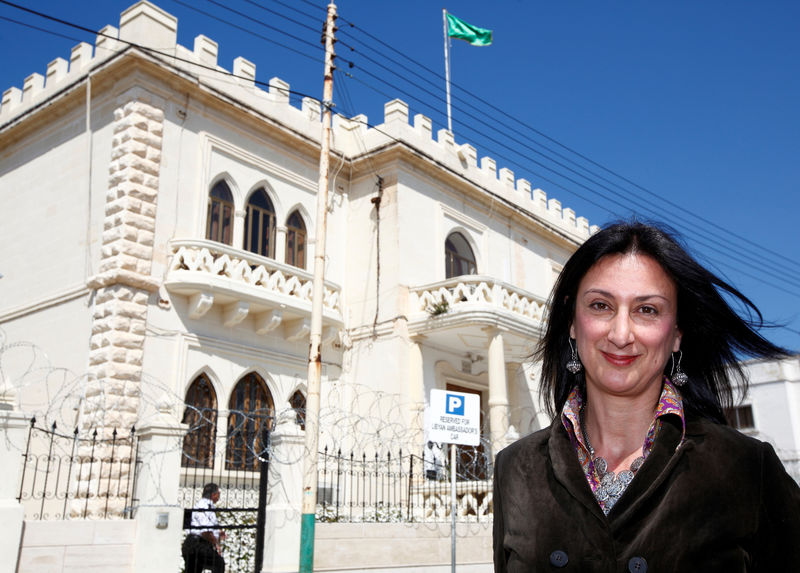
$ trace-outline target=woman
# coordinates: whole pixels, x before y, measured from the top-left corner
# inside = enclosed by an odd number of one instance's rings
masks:
[[[612,225],[589,238],[567,262],[553,290],[546,331],[535,356],[542,361],[542,392],[554,423],[499,452],[495,465],[494,508],[495,571],[686,572],[800,571],[800,491],[770,446],[727,427],[722,408],[733,403],[732,376],[747,388],[736,353],[762,357],[784,357],[787,352],[767,341],[733,311],[719,291],[735,298],[762,320],[756,308],[746,297],[698,264],[668,233],[656,227],[634,223]]]

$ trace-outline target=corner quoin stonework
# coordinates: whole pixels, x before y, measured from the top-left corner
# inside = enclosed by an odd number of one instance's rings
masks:
[[[120,107],[115,110],[108,191],[106,197],[99,273],[88,282],[94,298],[87,387],[82,429],[88,431],[98,430],[98,436],[107,439],[116,428],[121,436],[127,436],[136,421],[140,403],[143,351],[149,295],[158,289],[158,282],[150,275],[152,260],[164,117],[163,101],[136,87],[119,98]],[[99,463],[79,474],[77,498],[73,512],[82,511],[89,496],[88,517],[98,515],[108,507],[109,516],[121,517],[126,505],[125,498],[107,499],[107,492],[117,492],[128,481],[127,466],[106,468],[101,480]],[[116,447],[115,459],[131,456],[130,448]],[[110,445],[95,451],[95,459],[110,456]]]

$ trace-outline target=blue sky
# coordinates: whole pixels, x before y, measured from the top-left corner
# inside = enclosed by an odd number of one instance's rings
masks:
[[[447,8],[463,20],[494,30],[494,45],[477,49],[457,40],[453,42],[454,128],[457,141],[474,143],[480,157],[487,154],[598,225],[634,213],[665,221],[678,229],[695,254],[755,300],[767,319],[790,327],[765,330],[769,339],[800,351],[800,233],[796,222],[800,200],[800,2],[722,0],[654,2],[537,2],[504,0],[491,2],[451,1]],[[339,69],[352,75],[336,74],[336,110],[346,115],[365,113],[373,124],[381,122],[383,102],[396,96],[409,102],[412,113],[430,115],[437,129],[444,126],[442,4],[425,1],[340,0]],[[322,55],[319,40],[326,2],[299,0],[230,0],[226,2],[162,0],[156,4],[179,18],[179,43],[191,47],[195,35],[203,33],[220,43],[219,64],[230,70],[234,58],[242,56],[256,63],[258,81],[280,76],[299,92],[321,98]],[[0,41],[6,48],[0,68],[0,90],[21,85],[28,74],[44,71],[49,60],[66,57],[76,40],[94,41],[90,35],[0,4]],[[25,6],[97,30],[107,24],[118,25],[119,13],[133,2],[113,0],[103,2],[28,0]],[[72,37],[64,38],[8,22],[10,18]],[[225,19],[241,27],[236,29],[213,18]]]

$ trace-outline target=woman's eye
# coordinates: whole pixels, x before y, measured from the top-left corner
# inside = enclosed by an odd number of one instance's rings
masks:
[[[606,303],[598,301],[597,301],[590,303],[589,307],[594,310],[604,310],[608,309],[608,305]]]
[[[656,314],[659,312],[658,311],[655,307],[651,306],[642,306],[644,307],[640,307],[640,312],[644,314]]]

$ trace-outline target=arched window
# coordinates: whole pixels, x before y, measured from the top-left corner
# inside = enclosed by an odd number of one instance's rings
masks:
[[[306,402],[305,396],[298,390],[294,392],[289,401],[290,405],[295,413],[295,423],[300,426],[302,430],[305,430]]]
[[[462,234],[457,232],[453,232],[447,238],[445,242],[446,274],[446,278],[449,278],[463,275],[476,274],[476,266],[475,257],[469,244]]]
[[[214,458],[217,416],[217,402],[216,395],[210,380],[205,374],[200,374],[191,384],[186,394],[184,411],[182,423],[188,425],[189,429],[183,440],[183,447],[181,463],[182,467],[214,468]]]
[[[245,227],[245,249],[266,257],[274,257],[275,217],[275,210],[265,190],[260,189],[251,194],[247,204]]]
[[[254,471],[259,470],[259,459],[268,457],[269,435],[273,422],[274,407],[272,398],[263,379],[257,373],[249,373],[236,384],[229,402],[229,412],[227,430],[226,469]]]
[[[232,240],[233,212],[234,208],[232,195],[228,186],[224,181],[219,181],[211,190],[209,194],[206,237],[210,240],[230,245]]]
[[[306,236],[306,229],[303,220],[298,211],[294,211],[289,217],[287,221],[286,246],[286,263],[293,266],[301,268],[305,268],[306,264],[305,256]]]

